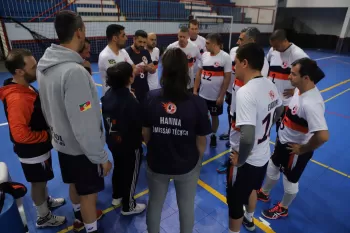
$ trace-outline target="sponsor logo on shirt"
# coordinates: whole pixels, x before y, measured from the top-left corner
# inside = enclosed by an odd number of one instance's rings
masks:
[[[163,103],[163,106],[165,110],[168,114],[172,114],[176,113],[177,109],[176,105],[174,103],[170,102],[166,103]]]
[[[84,112],[88,110],[89,109],[91,109],[91,103],[92,102],[88,101],[84,103],[80,105],[79,104],[80,112]]]
[[[109,64],[113,65],[117,63],[116,62],[114,59],[110,59],[108,60]]]
[[[269,95],[272,100],[275,98],[275,93],[271,90],[270,89]]]
[[[146,56],[144,56],[143,55],[142,60],[145,64],[148,64],[148,60]]]

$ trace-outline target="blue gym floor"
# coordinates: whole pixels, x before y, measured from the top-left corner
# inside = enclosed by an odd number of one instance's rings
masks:
[[[326,117],[330,133],[330,140],[316,152],[300,180],[300,192],[290,208],[289,216],[284,219],[267,221],[263,223],[261,217],[261,209],[269,207],[281,199],[283,192],[283,188],[280,182],[272,192],[272,201],[268,203],[258,203],[255,215],[257,228],[255,232],[302,233],[350,233],[350,209],[347,203],[350,193],[350,158],[347,153],[350,147],[349,141],[350,131],[350,109],[349,105],[350,97],[350,57],[317,51],[306,51],[313,59],[317,59],[320,66],[326,74],[326,78],[318,84],[326,104]],[[226,233],[228,226],[228,213],[225,201],[225,176],[217,173],[216,168],[222,164],[227,156],[226,141],[219,141],[216,149],[207,149],[203,160],[204,164],[200,177],[195,203],[195,220],[194,233]],[[106,186],[105,190],[99,194],[98,205],[106,214],[99,222],[99,227],[106,233],[141,233],[146,232],[146,213],[131,217],[120,216],[120,208],[111,209],[111,174],[105,180]],[[73,219],[73,214],[68,195],[68,186],[62,182],[56,152],[53,151],[53,168],[56,176],[48,185],[50,194],[55,197],[64,197],[67,201],[66,205],[54,211],[55,214],[68,216],[68,223],[60,228],[47,229],[39,230],[35,228],[36,213],[30,197],[30,190],[24,198],[24,205],[29,227],[31,233],[38,232],[49,233],[58,232],[63,233],[70,232]],[[18,160],[12,149],[12,145],[9,139],[9,130],[6,124],[6,118],[1,106],[0,113],[0,131],[1,147],[0,160],[7,164],[13,180],[28,185],[25,179]],[[163,209],[161,227],[161,233],[179,233],[178,211],[174,187],[171,183]],[[136,193],[137,201],[147,203],[148,195],[145,166],[143,162]],[[220,127],[217,135],[227,131],[228,125],[226,113],[220,117]],[[276,134],[274,127],[271,131],[271,151]],[[5,73],[0,73],[0,82],[11,75]],[[94,74],[95,83],[101,83],[98,74]],[[101,95],[101,86],[97,84],[97,89]],[[97,72],[97,65],[93,64],[93,70]],[[241,232],[248,232],[242,227]]]

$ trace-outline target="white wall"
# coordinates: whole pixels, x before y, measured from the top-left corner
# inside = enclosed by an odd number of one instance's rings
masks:
[[[253,6],[257,7],[264,6],[268,6],[273,7],[277,5],[277,0],[231,0],[232,3],[233,1],[236,5],[241,6]]]
[[[163,34],[174,34],[178,33],[179,25],[183,23],[175,22],[122,22],[121,24],[126,27],[126,33],[130,35],[134,34],[137,29],[142,29],[148,32],[154,32],[160,35]],[[32,36],[27,30],[20,26],[14,23],[5,23],[8,37],[9,41],[18,40],[33,40]],[[25,26],[38,33],[48,38],[57,38],[55,32],[53,23],[24,23]],[[85,22],[87,37],[105,37],[105,31],[110,22]],[[262,33],[270,33],[274,30],[274,25],[237,24],[233,24],[233,33],[238,33],[244,28],[250,26],[254,26],[258,28]],[[228,33],[227,28],[229,28],[229,25],[225,25],[225,27],[218,26],[219,30],[221,28],[223,33]],[[212,29],[210,30],[203,30],[200,32],[207,33],[212,32]]]
[[[287,7],[350,7],[350,0],[287,0],[286,8]]]
[[[316,34],[334,35],[339,36],[341,31],[347,10],[346,8],[287,8],[278,8],[278,15],[276,19],[276,25],[280,25],[283,20],[293,17],[297,18],[315,31],[316,31]]]

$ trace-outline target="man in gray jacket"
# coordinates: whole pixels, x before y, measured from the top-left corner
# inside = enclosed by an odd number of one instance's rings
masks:
[[[85,26],[80,16],[71,11],[61,11],[56,17],[54,24],[60,45],[53,44],[45,52],[38,64],[37,76],[44,115],[51,130],[53,147],[57,150],[62,174],[63,182],[70,184],[70,196],[73,206],[75,215],[74,230],[79,231],[85,227],[87,232],[97,233],[97,219],[103,215],[96,210],[97,193],[104,189],[104,178],[111,169],[111,164],[108,159],[108,155],[104,149],[105,141],[102,125],[99,101],[95,85],[89,73],[82,66],[83,60],[78,53],[84,47],[85,39]]]

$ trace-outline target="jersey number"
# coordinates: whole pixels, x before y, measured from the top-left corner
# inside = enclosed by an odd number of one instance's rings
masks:
[[[263,142],[267,139],[270,134],[270,130],[271,118],[271,113],[270,113],[263,119],[262,123],[263,125],[266,124],[265,126],[265,130],[264,135],[261,139],[258,139],[258,144],[262,143]]]
[[[212,73],[210,72],[205,72],[203,75],[202,79],[204,79],[210,81],[211,81]]]

